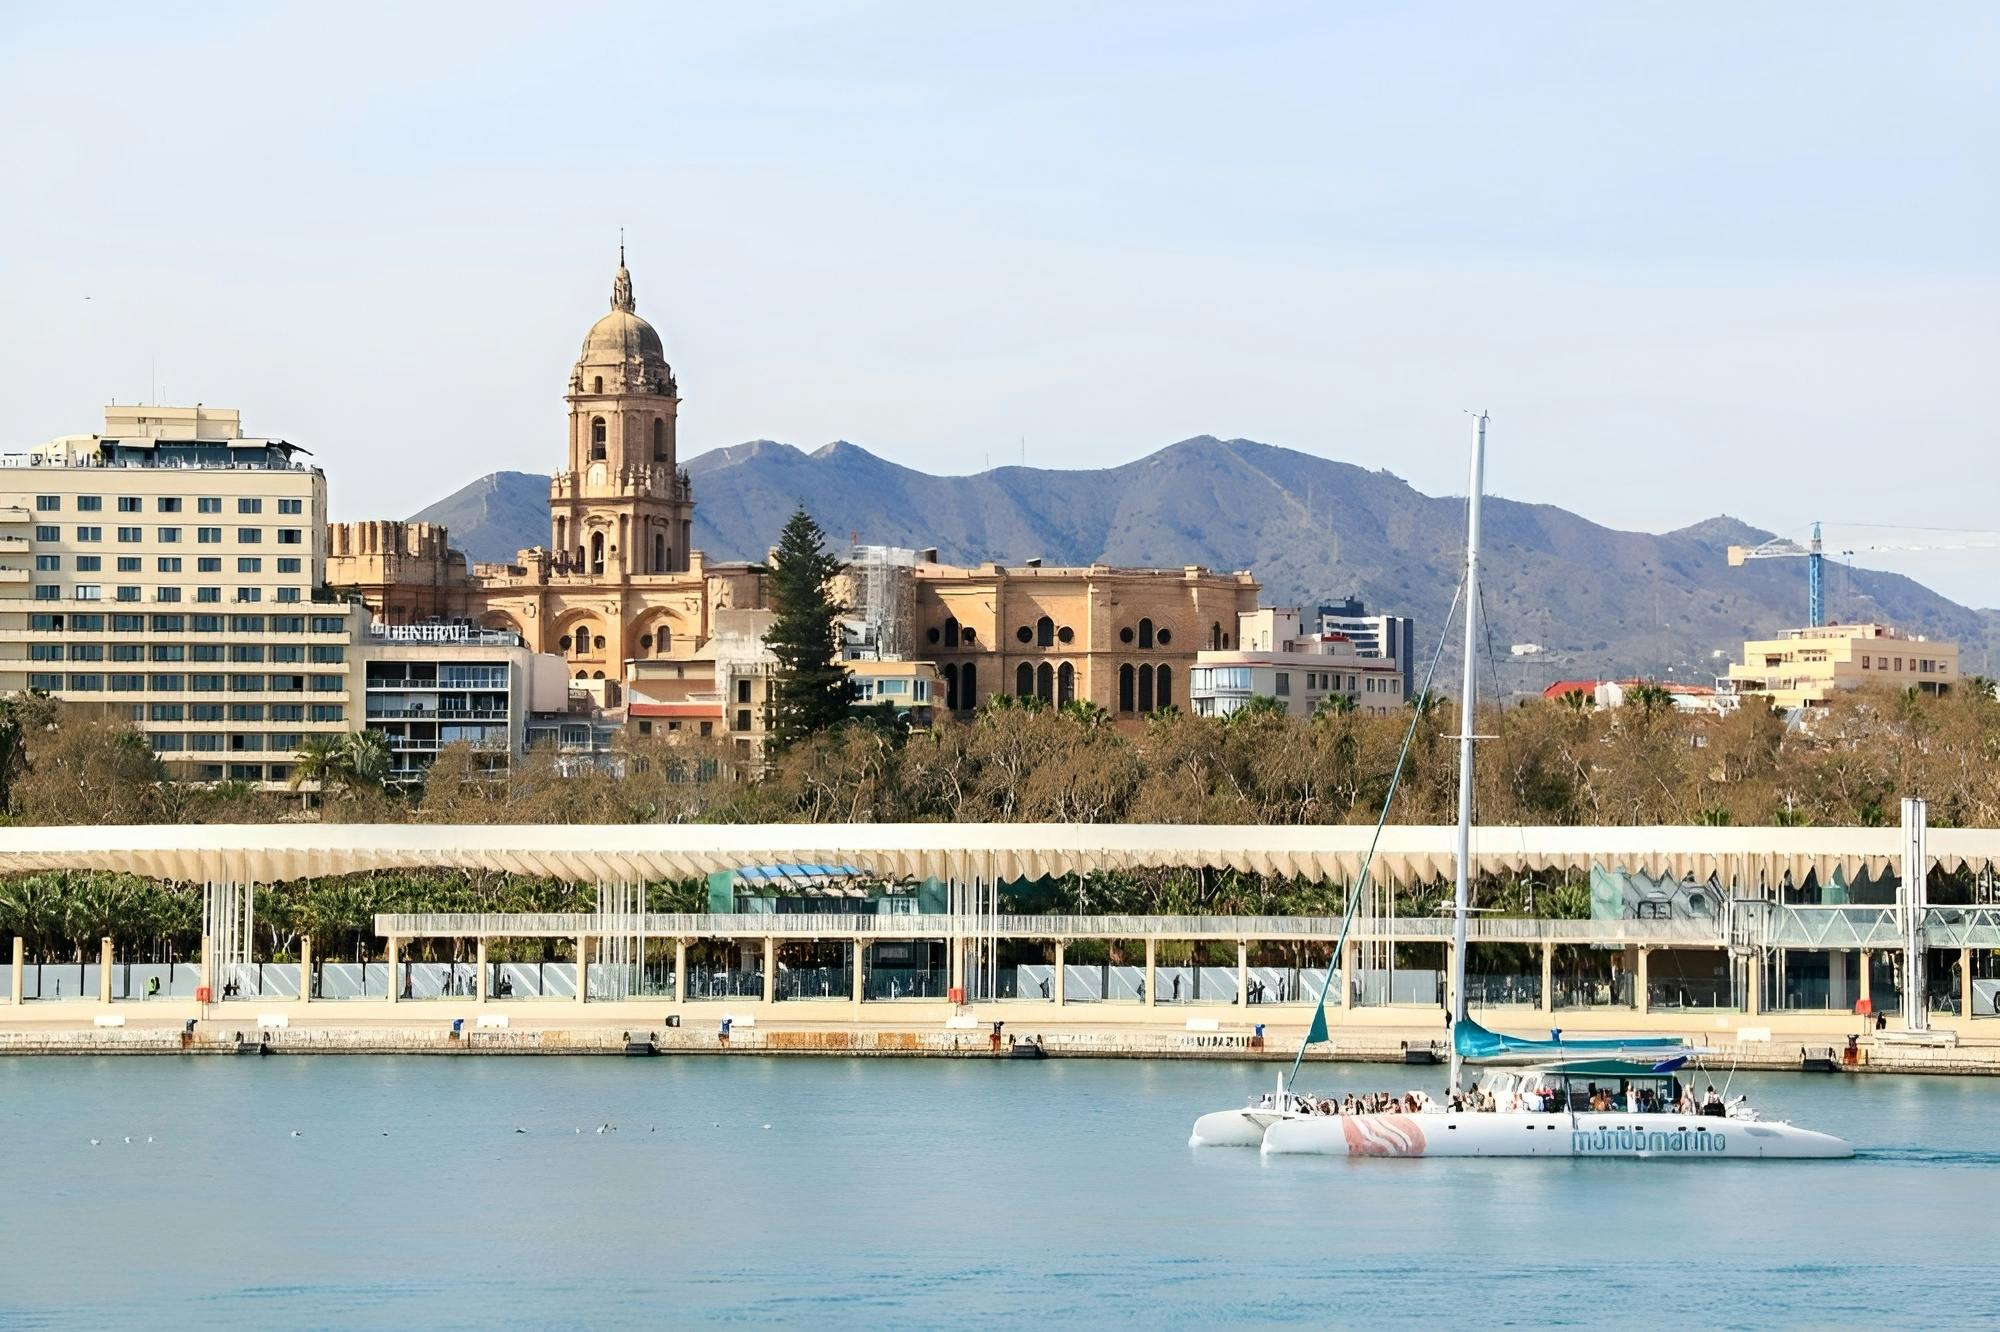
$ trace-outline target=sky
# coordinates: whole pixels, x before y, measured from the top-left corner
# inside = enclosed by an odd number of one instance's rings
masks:
[[[240,406],[248,430],[304,444],[327,466],[335,517],[402,517],[493,469],[551,472],[561,461],[567,376],[586,328],[605,310],[622,226],[640,311],[660,329],[680,384],[682,456],[761,437],[810,448],[841,438],[928,472],[1116,465],[1193,434],[1250,438],[1396,473],[1428,493],[1464,493],[1467,409],[1493,413],[1488,489],[1620,526],[1662,531],[1724,512],[1790,536],[1812,523],[1997,529],[1989,390],[1999,348],[2000,8],[1984,4],[809,4],[50,5],[0,2],[0,449],[96,429],[106,401]],[[2000,606],[2000,553],[1873,558],[1974,605]]]

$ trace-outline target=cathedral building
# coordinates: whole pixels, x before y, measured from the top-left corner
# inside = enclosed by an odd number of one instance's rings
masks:
[[[549,544],[519,551],[513,563],[468,565],[436,525],[393,521],[334,524],[329,533],[328,582],[357,592],[377,618],[386,622],[459,621],[517,632],[532,650],[562,655],[571,676],[608,706],[619,705],[628,663],[639,660],[697,661],[712,632],[715,611],[762,605],[762,577],[749,564],[708,564],[692,545],[694,493],[677,455],[678,387],[657,330],[637,313],[631,277],[621,254],[608,312],[590,327],[569,379],[567,443],[563,465],[551,478]]]

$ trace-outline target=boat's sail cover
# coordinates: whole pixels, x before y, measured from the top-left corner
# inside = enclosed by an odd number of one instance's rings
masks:
[[[1677,1037],[1643,1037],[1592,1039],[1564,1039],[1559,1031],[1551,1031],[1549,1039],[1533,1039],[1492,1032],[1469,1018],[1456,1023],[1452,1037],[1456,1054],[1466,1061],[1485,1062],[1576,1057],[1624,1057],[1642,1060],[1659,1060],[1686,1052],[1684,1040]]]

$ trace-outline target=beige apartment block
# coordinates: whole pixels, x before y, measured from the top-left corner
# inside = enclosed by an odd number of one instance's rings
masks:
[[[1730,664],[1728,675],[1717,682],[1724,697],[1763,696],[1781,710],[1825,705],[1835,691],[1871,687],[1910,689],[1938,695],[1947,691],[1959,680],[1958,647],[1954,644],[1903,635],[1891,627],[1869,623],[1794,629],[1775,639],[1745,641],[1743,662]]]
[[[102,704],[144,730],[168,770],[185,779],[286,784],[300,743],[309,735],[343,733],[358,725],[350,692],[351,646],[366,618],[360,608],[324,599],[323,582],[326,488],[324,474],[287,441],[244,436],[237,411],[206,407],[107,407],[103,434],[60,437],[25,454],[0,456],[0,690],[37,689],[71,701]]]
[[[1350,698],[1358,711],[1380,716],[1400,709],[1405,702],[1402,664],[1392,659],[1363,653],[1350,638],[1308,627],[1299,608],[1259,607],[1238,617],[1238,647],[1199,652],[1190,683],[1191,710],[1202,716],[1225,717],[1255,697],[1275,698],[1292,716],[1311,716],[1329,697]]]
[[[917,639],[913,655],[936,663],[943,688],[943,706],[962,713],[993,694],[1034,697],[1057,706],[1075,699],[1091,701],[1122,718],[1138,717],[1168,706],[1185,707],[1188,675],[1200,650],[1232,641],[1240,614],[1256,608],[1259,586],[1248,572],[1220,574],[1195,565],[1176,570],[986,564],[972,569],[923,561],[915,566]]]

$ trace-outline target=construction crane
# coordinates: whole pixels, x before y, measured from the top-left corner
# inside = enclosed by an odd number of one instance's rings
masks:
[[[1823,578],[1824,555],[1821,523],[1815,521],[1807,543],[1779,537],[1752,547],[1730,546],[1727,551],[1728,565],[1736,568],[1753,559],[1804,557],[1807,561],[1808,626],[1816,628],[1824,625]],[[1901,528],[1867,524],[1843,525],[1860,530],[1925,534],[1927,539],[1916,541],[1873,540],[1844,545],[1841,554],[1849,557],[1859,552],[1878,553],[1968,550],[2000,550],[2000,532],[1950,529]]]

